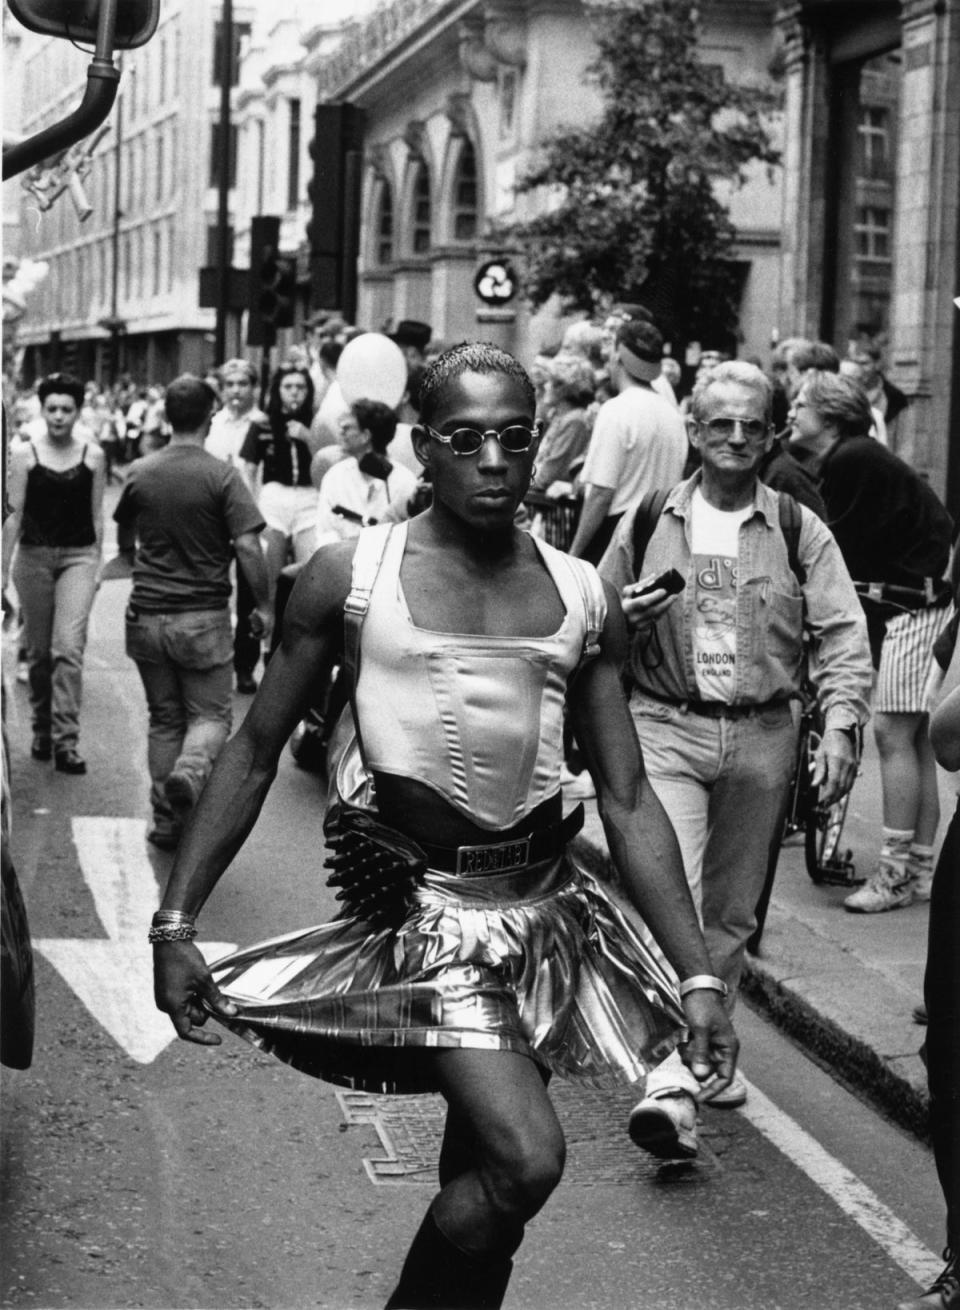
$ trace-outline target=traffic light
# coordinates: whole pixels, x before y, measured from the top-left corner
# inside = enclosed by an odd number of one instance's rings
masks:
[[[293,326],[297,283],[295,257],[277,253],[263,260],[259,269],[259,312],[263,322],[275,328]]]
[[[349,103],[327,103],[316,106],[314,117],[314,136],[308,147],[314,169],[307,188],[312,211],[306,230],[310,252],[311,309],[339,309],[352,321],[356,302],[356,259],[360,217],[361,157],[363,133],[363,111]]]
[[[280,253],[280,219],[276,216],[257,216],[252,219],[251,230],[249,308],[247,340],[250,345],[273,345],[277,328],[293,326],[297,285],[296,258]]]

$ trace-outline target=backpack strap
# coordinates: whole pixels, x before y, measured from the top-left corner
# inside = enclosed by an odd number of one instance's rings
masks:
[[[670,488],[660,488],[646,493],[637,506],[633,523],[632,543],[633,574],[635,579],[640,577],[647,547],[661,516],[667,499],[670,493]]]
[[[356,702],[356,690],[359,674],[361,629],[369,607],[372,591],[379,573],[393,525],[385,524],[365,528],[359,535],[352,563],[351,588],[344,604],[344,667],[348,680],[350,701],[356,737],[362,763],[366,770],[367,765]]]
[[[778,494],[779,502],[779,516],[780,526],[787,548],[789,566],[801,588],[806,584],[806,571],[799,558],[799,545],[802,526],[802,514],[798,503],[793,496],[781,490]]]

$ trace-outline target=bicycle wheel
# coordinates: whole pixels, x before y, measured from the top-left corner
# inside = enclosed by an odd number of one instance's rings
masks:
[[[852,850],[841,848],[841,840],[849,802],[849,793],[828,807],[815,809],[807,815],[804,847],[806,868],[813,882],[851,886],[863,881],[855,877],[855,868],[852,858]]]

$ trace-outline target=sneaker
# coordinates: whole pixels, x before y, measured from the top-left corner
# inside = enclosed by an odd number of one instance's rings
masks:
[[[584,770],[578,774],[572,773],[564,764],[561,769],[561,784],[565,797],[572,799],[586,799],[596,797],[595,787],[588,770]]]
[[[739,1107],[746,1102],[748,1093],[746,1083],[737,1071],[729,1084],[720,1091],[712,1093],[708,1092],[701,1097],[701,1101],[715,1108],[731,1109]]]
[[[903,868],[881,859],[876,872],[856,891],[844,899],[844,908],[848,911],[858,913],[878,913],[910,905],[914,898],[913,888],[914,880],[911,874]]]
[[[29,664],[25,657],[19,657],[17,662],[16,673],[16,683],[24,685],[29,684]]]
[[[202,786],[191,771],[184,768],[172,770],[164,784],[164,791],[167,801],[181,817],[193,809],[198,801]]]
[[[182,830],[178,826],[163,824],[158,822],[146,833],[146,840],[159,849],[165,851],[175,850],[178,846]]]
[[[643,1099],[632,1109],[628,1123],[629,1135],[635,1144],[657,1158],[666,1160],[695,1158],[698,1153],[697,1108],[695,1100],[689,1093],[678,1091],[666,1091]]]
[[[944,1253],[947,1261],[945,1269],[926,1292],[909,1300],[899,1303],[897,1310],[960,1310],[960,1268],[958,1268],[958,1258],[948,1251]]]
[[[56,771],[74,775],[81,775],[87,773],[87,764],[73,746],[57,748],[54,753],[54,766]]]
[[[933,878],[933,870],[923,869],[912,873],[912,880],[911,884],[912,898],[914,902],[930,902],[931,894]]]

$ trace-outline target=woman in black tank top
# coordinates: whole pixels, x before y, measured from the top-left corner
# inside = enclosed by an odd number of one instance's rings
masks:
[[[42,762],[53,757],[58,771],[75,774],[86,773],[86,764],[77,749],[82,688],[82,669],[88,619],[96,591],[102,545],[105,462],[101,449],[74,434],[85,390],[79,380],[63,373],[44,378],[37,390],[42,404],[43,430],[11,451],[9,486],[10,516],[4,527],[3,585],[12,573],[23,614],[33,732],[31,755]]]

